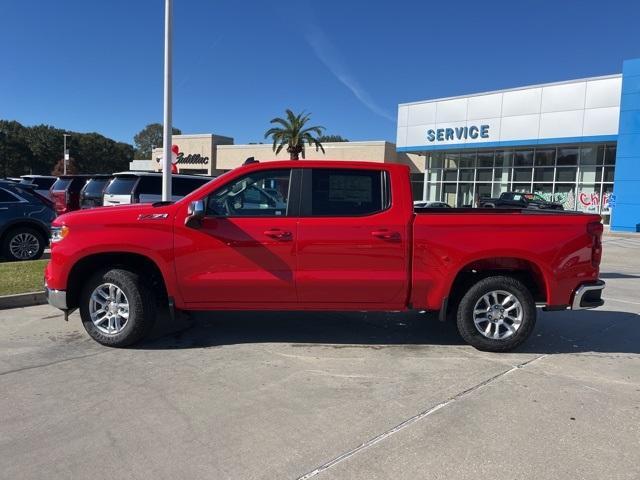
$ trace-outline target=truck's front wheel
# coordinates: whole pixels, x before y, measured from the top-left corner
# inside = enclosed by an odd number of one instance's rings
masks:
[[[457,323],[458,331],[466,342],[480,350],[496,352],[500,352],[512,350],[528,338],[534,328],[536,319],[536,311],[535,302],[531,294],[525,285],[517,279],[507,276],[493,276],[484,278],[471,287],[462,298],[459,305],[457,315]]]
[[[155,301],[153,293],[143,282],[140,276],[133,272],[121,269],[113,269],[95,275],[89,280],[83,289],[80,300],[80,313],[84,327],[92,338],[103,345],[118,347],[128,346],[141,340],[152,328],[155,318]]]

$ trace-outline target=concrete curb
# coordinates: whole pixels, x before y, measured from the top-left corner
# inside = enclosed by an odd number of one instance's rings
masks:
[[[45,292],[32,292],[21,294],[0,296],[0,310],[5,309],[24,307],[44,304],[47,303]]]

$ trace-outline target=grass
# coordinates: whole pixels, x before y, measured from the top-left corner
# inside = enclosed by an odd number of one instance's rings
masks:
[[[44,289],[43,285],[44,269],[48,260],[40,260],[16,262],[10,262],[0,263],[0,295],[6,295],[41,291]]]

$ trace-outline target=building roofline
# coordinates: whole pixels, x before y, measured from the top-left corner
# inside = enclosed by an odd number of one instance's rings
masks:
[[[539,84],[527,85],[518,87],[488,91],[477,93],[472,93],[461,95],[416,101],[397,104],[400,106],[406,106],[420,104],[439,102],[449,100],[488,95],[500,93],[510,92],[528,89],[544,87],[560,85],[586,81],[592,81],[616,78],[621,78],[623,74],[615,74],[600,76],[581,78],[569,80]]]
[[[322,143],[323,148],[330,148],[347,147],[351,146],[355,147],[368,145],[375,146],[389,144],[394,145],[394,143],[386,140],[380,140],[376,141],[359,141],[337,142],[332,142]],[[271,148],[273,143],[262,143],[260,144],[241,144],[221,145],[217,145],[217,149],[222,149],[259,148]],[[305,148],[313,148],[313,146],[309,146]]]

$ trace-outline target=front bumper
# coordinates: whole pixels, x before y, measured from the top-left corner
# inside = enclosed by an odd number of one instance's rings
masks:
[[[60,290],[51,289],[45,286],[45,291],[47,299],[49,304],[59,309],[64,311],[68,310],[67,304],[66,291]]]
[[[572,310],[590,309],[602,306],[604,302],[601,297],[603,289],[605,288],[605,282],[599,279],[598,281],[584,284],[577,288],[574,294],[573,301],[571,306]]]

